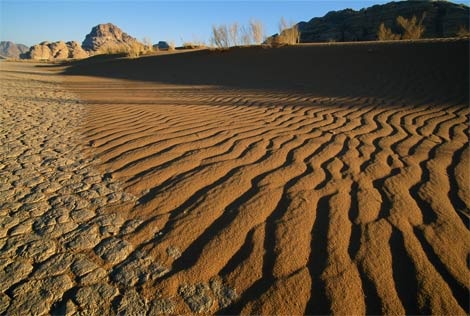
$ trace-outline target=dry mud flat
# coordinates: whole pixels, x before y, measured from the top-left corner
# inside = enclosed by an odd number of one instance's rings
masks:
[[[468,44],[459,42],[427,43],[420,44],[315,46],[269,50],[236,50],[215,55],[211,52],[131,60],[101,61],[73,66],[65,85],[74,93],[65,92],[59,83],[64,77],[50,74],[51,69],[22,65],[2,66],[2,119],[5,123],[1,142],[21,149],[5,151],[2,161],[2,189],[8,203],[2,204],[2,284],[2,311],[11,314],[56,312],[63,313],[214,314],[467,314],[468,306],[470,236],[467,222],[470,216],[468,122]],[[276,54],[295,63],[297,78],[275,76]],[[26,182],[29,174],[42,175],[44,184],[53,185],[55,177],[66,177],[51,193]],[[27,200],[31,192],[19,193],[27,189],[44,194],[37,201]],[[150,70],[167,68],[173,71],[153,76]],[[49,151],[54,153],[55,164],[47,165]],[[74,161],[64,169],[60,158]],[[204,65],[205,72],[194,72],[196,65]],[[34,135],[57,140],[45,143]],[[350,62],[332,63],[339,56]],[[23,126],[52,126],[43,130]],[[221,70],[231,75],[228,80],[219,74]],[[20,167],[24,175],[14,178]],[[86,184],[87,175],[96,180]],[[265,62],[255,61],[260,53]],[[28,205],[42,202],[42,208]],[[307,63],[313,55],[319,60]]]

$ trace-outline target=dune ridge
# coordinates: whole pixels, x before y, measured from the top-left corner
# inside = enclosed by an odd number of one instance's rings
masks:
[[[264,63],[255,66],[253,49],[224,52],[210,64],[214,52],[198,52],[194,55],[122,60],[75,66],[66,71],[68,86],[88,104],[88,117],[83,132],[104,170],[123,183],[124,189],[138,198],[138,204],[125,216],[140,223],[137,229],[121,237],[134,246],[134,253],[110,270],[111,278],[134,264],[137,253],[145,253],[166,270],[161,275],[138,284],[142,295],[150,300],[157,295],[174,300],[176,313],[198,312],[228,314],[465,314],[469,312],[468,291],[469,218],[468,73],[468,45],[461,41],[432,42],[400,43],[388,50],[386,44],[373,44],[295,47],[272,51],[259,49],[270,63],[282,54],[292,70],[283,77],[271,76],[288,66]],[[324,66],[342,54],[347,61]],[[218,58],[232,63],[221,70]],[[310,53],[319,58],[305,65]],[[194,71],[202,65],[207,69],[205,73]],[[214,290],[213,284],[222,284],[222,289]],[[235,68],[248,64],[238,73]]]

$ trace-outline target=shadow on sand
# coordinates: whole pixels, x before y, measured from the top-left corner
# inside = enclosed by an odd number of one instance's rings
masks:
[[[440,101],[468,103],[469,93],[469,46],[466,40],[398,42],[375,42],[351,44],[330,44],[289,46],[276,48],[249,47],[226,50],[203,50],[174,54],[151,56],[134,59],[118,58],[120,56],[98,56],[71,63],[63,72],[68,75],[82,75],[182,85],[214,85],[237,89],[258,89],[332,97],[374,97],[404,101],[429,102],[436,104]]]

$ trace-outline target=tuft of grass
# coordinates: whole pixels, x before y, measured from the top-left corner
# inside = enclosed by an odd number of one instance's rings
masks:
[[[300,32],[297,25],[296,25],[292,22],[288,23],[284,18],[285,17],[281,17],[279,24],[279,35],[275,38],[276,44],[292,45],[300,42]]]
[[[418,20],[416,16],[411,16],[413,17],[409,19],[403,18],[405,17],[399,16],[397,18],[397,24],[403,28],[404,32],[402,36],[402,39],[420,39],[425,30],[425,27],[423,26],[423,22],[426,15],[424,12],[419,20]]]
[[[382,22],[379,27],[379,29],[377,33],[377,36],[379,41],[394,40],[399,40],[401,35],[393,33],[391,29],[386,27],[383,22]]]
[[[258,45],[262,43],[263,42],[265,38],[264,29],[262,22],[257,20],[251,19],[249,22],[249,38],[251,34],[251,39],[253,43]]]
[[[403,35],[393,33],[390,28],[385,27],[384,23],[381,23],[378,30],[377,35],[378,40],[385,40],[416,39],[420,39],[424,33],[425,29],[423,22],[426,15],[424,12],[419,20],[418,20],[416,16],[412,16],[409,20],[401,16],[397,16],[396,22],[403,30]]]
[[[151,48],[146,45],[142,44],[138,42],[134,42],[130,44],[120,43],[122,44],[109,43],[103,46],[98,50],[97,54],[112,55],[118,55],[130,57],[134,58],[142,55],[149,52]]]
[[[470,37],[470,30],[464,26],[460,26],[460,27],[456,35],[459,37]]]
[[[211,42],[215,47],[222,48],[226,48],[234,46],[258,44],[262,43],[265,37],[263,24],[259,21],[251,19],[249,22],[248,26],[242,25],[241,27],[236,21],[230,25],[221,24],[223,25],[212,25],[212,33]]]

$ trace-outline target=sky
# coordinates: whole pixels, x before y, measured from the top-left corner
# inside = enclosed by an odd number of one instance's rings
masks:
[[[314,17],[324,16],[329,11],[350,8],[357,10],[377,4],[382,4],[390,1],[372,0],[310,0],[298,1],[276,0],[250,1],[245,0],[233,1],[222,0],[202,1],[191,0],[181,1],[133,0],[51,0],[47,1],[33,0],[0,0],[0,41],[8,40],[30,46],[43,41],[75,40],[81,43],[94,25],[110,22],[120,27],[123,31],[139,40],[148,39],[153,43],[163,40],[179,45],[184,42],[204,42],[209,43],[212,25],[237,23],[246,25],[251,18],[263,22],[266,35],[271,35],[278,32],[278,23],[281,17],[291,22],[307,21]]]

